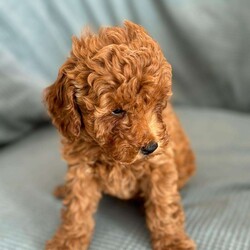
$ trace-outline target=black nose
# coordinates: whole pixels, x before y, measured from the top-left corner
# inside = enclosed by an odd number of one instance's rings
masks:
[[[145,146],[141,148],[141,151],[143,155],[148,155],[152,153],[157,149],[158,145],[156,142],[153,141],[151,142]]]

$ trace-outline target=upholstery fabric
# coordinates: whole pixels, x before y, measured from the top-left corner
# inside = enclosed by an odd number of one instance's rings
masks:
[[[178,108],[178,113],[191,140],[197,156],[198,171],[187,186],[182,191],[183,202],[187,218],[187,230],[191,237],[196,240],[199,250],[250,250],[250,244],[250,185],[249,164],[250,136],[248,132],[250,124],[250,119],[248,115],[221,110],[190,108]],[[0,250],[38,250],[43,249],[45,240],[50,238],[58,226],[61,203],[52,196],[51,192],[56,185],[62,183],[66,167],[64,162],[60,160],[58,135],[53,128],[47,126],[35,131],[24,139],[3,149],[0,154]],[[146,228],[144,218],[138,207],[134,204],[108,197],[104,197],[96,215],[96,230],[90,250],[150,250],[149,234]]]
[[[43,250],[45,240],[49,239],[55,231],[59,223],[61,203],[51,195],[53,188],[62,182],[66,167],[64,162],[60,160],[58,136],[55,130],[49,125],[35,129],[41,123],[48,123],[48,119],[42,103],[42,90],[56,79],[58,67],[63,63],[71,47],[71,38],[73,34],[79,35],[83,26],[88,24],[95,29],[102,25],[121,25],[124,19],[129,19],[144,26],[160,44],[167,58],[173,67],[174,103],[179,105],[178,113],[184,124],[197,155],[198,172],[182,192],[183,202],[187,217],[187,230],[193,239],[197,242],[199,250],[250,250],[250,154],[250,115],[250,77],[249,73],[250,57],[250,27],[250,0],[227,1],[223,0],[104,0],[76,0],[72,1],[50,0],[10,0],[0,2],[0,238],[0,250]],[[136,205],[105,196],[96,215],[97,226],[90,250],[143,250],[150,249],[149,233],[146,228],[144,218]],[[15,139],[26,136],[20,140]]]
[[[72,34],[79,34],[83,26],[88,24],[95,28],[104,25],[120,25],[125,18],[143,25],[160,44],[169,61],[173,66],[175,95],[174,99],[175,103],[186,105],[220,107],[248,112],[250,108],[250,99],[248,95],[250,88],[249,66],[250,58],[249,44],[250,40],[250,17],[249,13],[250,5],[250,0],[227,1],[221,0],[143,0],[139,1],[127,0],[106,0],[78,0],[70,1],[50,0],[24,1],[11,0],[0,2],[0,135],[0,146],[19,137],[28,131],[38,123],[48,120],[41,102],[42,89],[56,79],[58,67],[63,63],[70,49]]]

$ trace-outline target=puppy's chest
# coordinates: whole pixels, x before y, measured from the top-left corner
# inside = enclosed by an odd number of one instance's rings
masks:
[[[129,199],[134,197],[140,194],[140,192],[141,180],[144,174],[142,170],[134,170],[127,168],[123,166],[99,166],[101,167],[97,167],[96,172],[97,176],[100,181],[100,182],[103,192],[121,199]]]

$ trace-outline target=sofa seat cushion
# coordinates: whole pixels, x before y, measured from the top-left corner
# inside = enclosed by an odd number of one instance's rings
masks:
[[[249,211],[250,203],[250,135],[249,131],[250,123],[250,116],[244,114],[208,109],[177,108],[177,112],[189,136],[197,156],[198,171],[189,183],[182,191],[183,203],[186,212],[187,222],[187,231],[197,243],[200,250],[220,249],[250,250],[250,215]],[[0,249],[7,250],[21,249],[26,250],[38,250],[43,249],[45,241],[53,235],[60,221],[60,214],[61,202],[53,197],[51,193],[56,185],[62,183],[66,169],[66,164],[61,158],[59,152],[59,140],[55,129],[48,125],[36,130],[24,139],[2,149],[0,155]],[[104,197],[96,215],[96,228],[90,250],[115,250],[119,249],[143,250],[150,249],[150,237],[146,227],[144,218],[141,212],[134,204],[109,197]]]

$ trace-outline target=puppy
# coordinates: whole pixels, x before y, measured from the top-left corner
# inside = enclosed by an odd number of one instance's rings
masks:
[[[196,249],[194,242],[186,235],[184,227],[184,214],[178,189],[182,187],[193,173],[195,168],[194,157],[187,138],[169,103],[169,99],[172,94],[171,89],[171,67],[164,57],[159,45],[148,34],[142,27],[126,20],[123,27],[101,28],[98,34],[92,34],[89,30],[79,38],[73,37],[72,52],[59,71],[57,81],[45,90],[45,102],[53,123],[62,136],[63,156],[68,164],[68,168],[65,185],[57,190],[56,194],[63,197],[62,223],[55,235],[46,245],[46,250],[84,250],[88,248],[94,228],[94,222],[93,217],[103,193],[123,199],[143,198],[147,224],[151,234],[153,250],[192,250]]]

